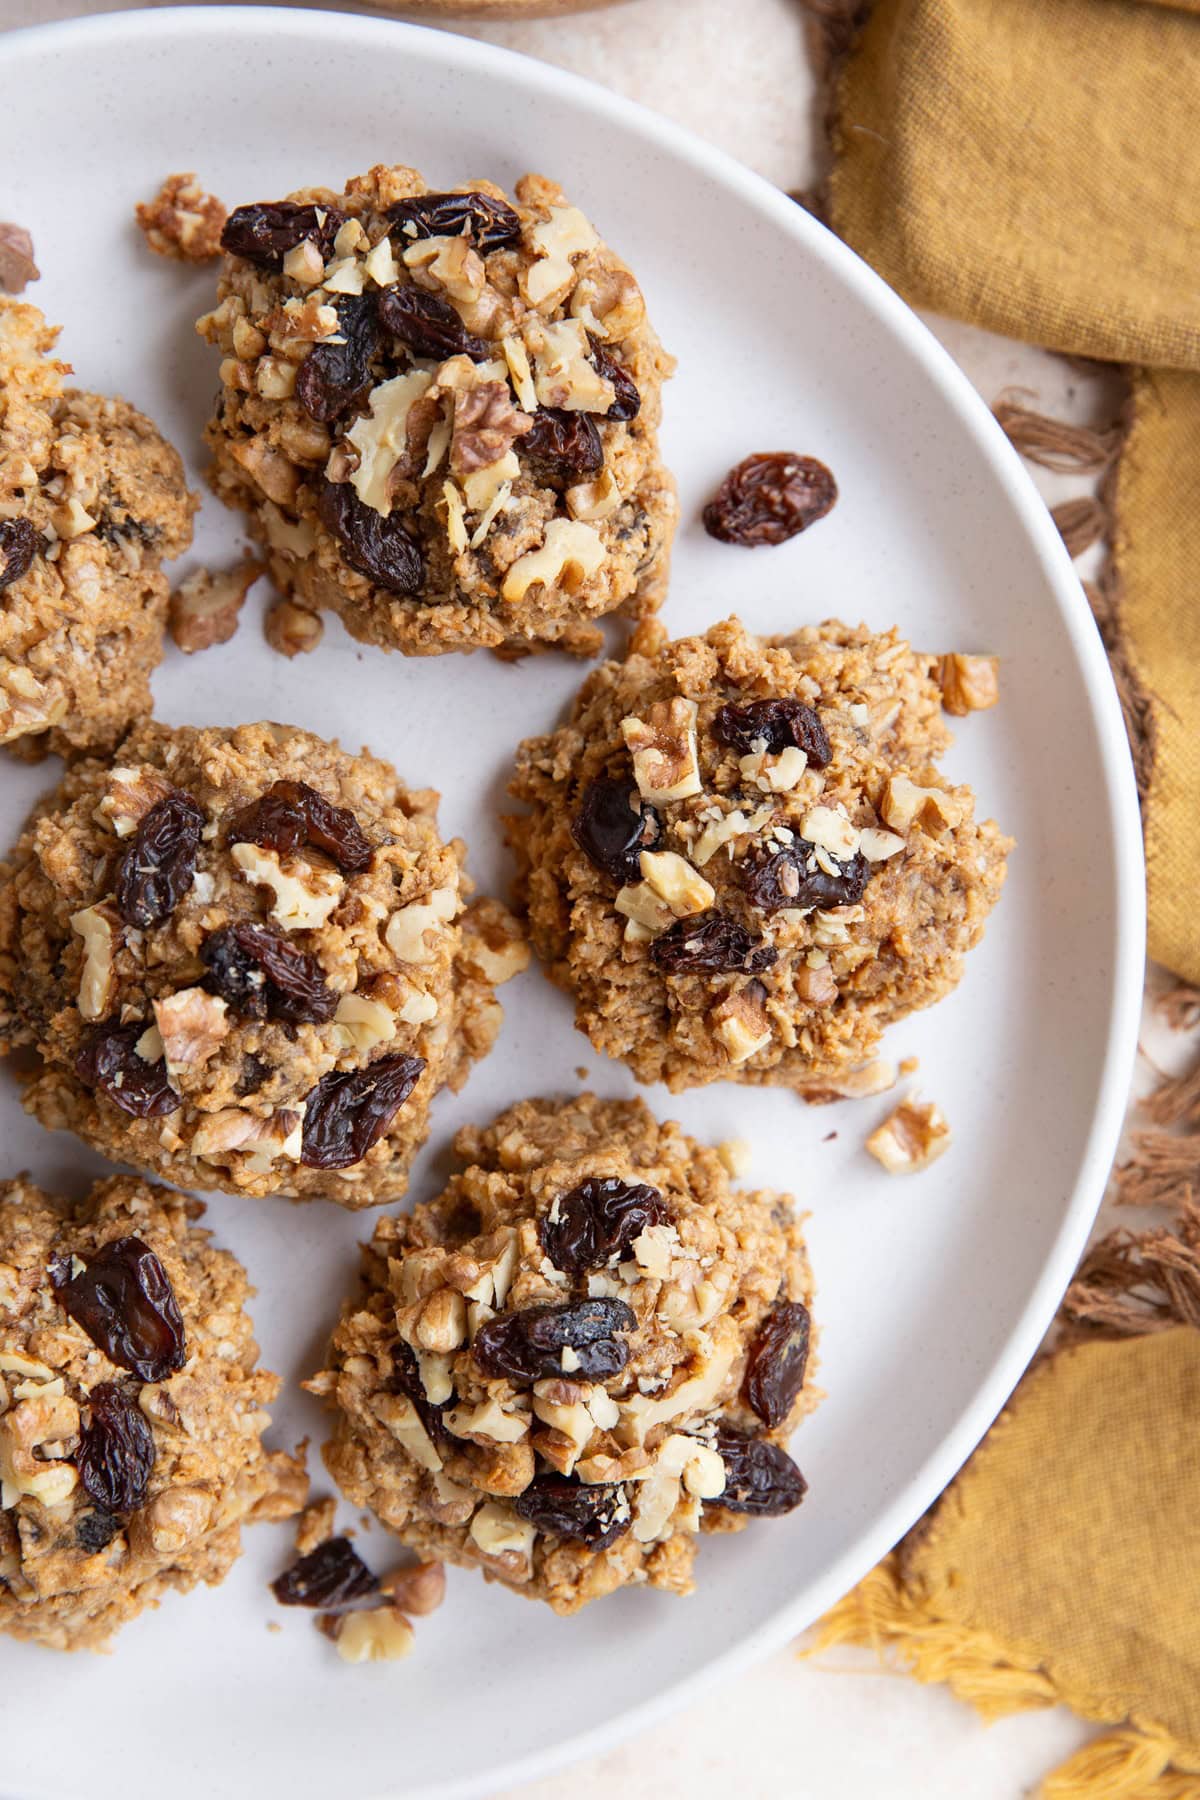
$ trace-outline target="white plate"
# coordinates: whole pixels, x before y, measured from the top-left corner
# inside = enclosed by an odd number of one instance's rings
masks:
[[[566,1622],[461,1572],[403,1668],[347,1669],[301,1615],[270,1636],[267,1579],[287,1557],[287,1531],[260,1527],[224,1588],[175,1599],[127,1629],[112,1659],[64,1658],[9,1643],[0,1652],[5,1747],[0,1785],[26,1799],[165,1790],[176,1800],[278,1793],[308,1797],[479,1794],[606,1743],[800,1629],[855,1581],[934,1498],[997,1412],[1038,1342],[1085,1238],[1114,1148],[1134,1044],[1143,944],[1139,821],[1120,718],[1101,646],[1045,509],[979,399],[918,322],[848,250],[768,185],[675,127],[569,75],[461,38],[346,15],[202,8],[121,15],[18,34],[0,42],[0,215],[32,227],[44,277],[34,297],[65,328],[61,347],[86,385],[119,390],[152,413],[201,473],[199,430],[217,381],[213,355],[190,331],[212,282],[147,255],[130,214],[166,171],[194,168],[232,205],[343,177],[383,160],[414,162],[433,183],[544,170],[558,177],[638,271],[663,340],[679,357],[663,439],[683,500],[668,623],[679,634],[738,610],[751,626],[777,630],[834,613],[884,626],[897,620],[921,647],[994,649],[1004,657],[1002,706],[963,724],[949,766],[1020,841],[1002,903],[955,996],[892,1033],[892,1053],[920,1055],[922,1087],[945,1106],[956,1135],[952,1151],[919,1181],[891,1182],[862,1154],[861,1138],[889,1104],[807,1110],[785,1094],[723,1086],[649,1102],[710,1139],[745,1135],[755,1144],[753,1179],[790,1188],[810,1210],[827,1401],[794,1446],[812,1493],[789,1519],[703,1543],[694,1598],[626,1592]],[[511,668],[484,656],[407,661],[358,648],[331,624],[319,654],[290,664],[265,651],[253,608],[234,641],[191,661],[171,651],[154,684],[160,714],[172,722],[292,721],[388,755],[410,781],[442,789],[444,826],[467,837],[476,876],[500,889],[507,871],[495,818],[515,740],[552,723],[583,671],[551,656]],[[265,1360],[293,1380],[312,1370],[369,1222],[326,1207],[213,1199],[210,1222],[250,1266]],[[441,1100],[414,1194],[437,1187],[451,1130],[525,1095],[571,1087],[579,1063],[603,1093],[628,1094],[633,1084],[573,1033],[569,1003],[533,971],[508,992],[501,1044],[459,1097]],[[753,449],[815,453],[834,469],[842,495],[831,517],[784,549],[743,553],[705,538],[698,508],[729,464]],[[24,1119],[9,1086],[2,1089],[4,1165],[76,1184],[94,1161]],[[4,765],[3,837],[55,772]],[[209,498],[198,531],[197,556],[230,559],[239,529]],[[276,1410],[280,1440],[322,1435],[322,1418],[292,1389]],[[388,1549],[378,1530],[358,1540],[379,1565]]]

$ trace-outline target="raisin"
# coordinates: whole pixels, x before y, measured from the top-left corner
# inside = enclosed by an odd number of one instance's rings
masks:
[[[75,1461],[82,1486],[95,1504],[110,1514],[130,1514],[143,1504],[156,1457],[152,1428],[134,1398],[118,1383],[104,1382],[92,1389],[86,1398],[91,1420],[82,1429]]]
[[[310,417],[319,422],[330,422],[349,409],[371,382],[370,365],[381,339],[373,298],[369,296],[341,296],[335,302],[341,343],[317,342],[299,367],[295,387],[296,397]]]
[[[639,855],[657,843],[661,834],[661,821],[658,812],[642,800],[631,780],[602,778],[592,781],[584,791],[579,812],[571,822],[571,831],[576,842],[593,863],[620,884],[635,883],[641,879]]]
[[[415,1353],[405,1341],[398,1338],[391,1348],[393,1367],[391,1387],[409,1399],[416,1410],[427,1433],[437,1446],[462,1448],[461,1443],[454,1439],[443,1419],[444,1411],[453,1403],[451,1398],[438,1404],[430,1401],[424,1387]]]
[[[837,498],[837,487],[831,472],[816,459],[781,452],[752,454],[733,468],[703,512],[703,523],[709,535],[728,543],[750,547],[780,544],[812,525],[831,510]]]
[[[561,1305],[541,1305],[499,1314],[479,1328],[472,1347],[475,1360],[486,1375],[527,1383],[563,1373],[561,1354],[565,1346],[576,1352],[578,1376],[584,1380],[602,1380],[622,1372],[628,1359],[628,1346],[613,1334],[635,1329],[637,1321],[632,1309],[621,1300],[589,1299]]]
[[[516,447],[536,479],[546,484],[557,482],[572,483],[597,475],[604,466],[604,449],[595,421],[588,413],[540,407],[533,416],[533,427],[519,441]]]
[[[318,503],[321,520],[338,539],[347,563],[385,591],[411,596],[421,592],[426,574],[420,547],[403,527],[399,513],[383,516],[361,501],[350,483],[324,483]]]
[[[75,1074],[86,1087],[99,1090],[125,1113],[138,1118],[161,1116],[178,1110],[182,1098],[170,1084],[165,1059],[149,1063],[137,1053],[135,1046],[147,1029],[143,1020],[122,1024],[115,1018],[89,1031],[75,1062]]]
[[[726,1486],[722,1494],[704,1503],[730,1512],[767,1516],[782,1516],[799,1505],[807,1490],[807,1483],[796,1465],[783,1449],[767,1439],[747,1434],[728,1426],[718,1427],[714,1446],[725,1464]]]
[[[638,388],[624,367],[609,354],[595,335],[588,333],[592,362],[598,374],[613,383],[615,398],[603,417],[608,420],[625,422],[634,419],[640,411],[641,397]]]
[[[705,971],[757,973],[774,965],[778,957],[776,948],[752,934],[736,920],[722,912],[710,911],[703,914],[679,920],[653,942],[650,953],[652,961],[667,974],[679,974]]]
[[[346,1610],[379,1592],[379,1580],[360,1558],[347,1537],[339,1536],[324,1541],[285,1571],[270,1584],[277,1601],[284,1606],[301,1606],[331,1610]]]
[[[265,269],[279,269],[287,253],[307,238],[311,237],[324,260],[331,254],[338,231],[347,216],[338,210],[313,204],[283,201],[272,203],[258,203],[238,207],[229,216],[223,228],[220,241],[222,249]]]
[[[825,769],[831,761],[832,751],[827,734],[818,714],[811,706],[794,699],[774,699],[751,702],[745,705],[730,703],[722,706],[713,719],[712,730],[719,741],[742,753],[750,753],[756,744],[763,743],[767,753],[775,755],[792,746],[801,748],[811,768]]]
[[[93,1256],[81,1273],[56,1286],[56,1295],[68,1313],[112,1362],[149,1382],[158,1382],[182,1368],[187,1356],[184,1327],[171,1282],[158,1256],[138,1238],[131,1236],[110,1241]]]
[[[243,1058],[240,1073],[234,1090],[238,1097],[245,1097],[259,1092],[272,1072],[269,1065],[256,1055],[248,1054]]]
[[[385,1132],[413,1090],[426,1065],[421,1057],[397,1053],[379,1059],[361,1071],[333,1071],[323,1077],[308,1094],[303,1125],[301,1163],[308,1167],[327,1169],[347,1168],[360,1161]]]
[[[191,886],[205,820],[203,808],[185,791],[174,788],[145,813],[118,865],[115,888],[116,908],[126,923],[143,931],[166,920]]]
[[[539,1225],[540,1244],[555,1267],[573,1276],[603,1267],[612,1257],[625,1255],[635,1238],[649,1226],[662,1224],[669,1216],[660,1192],[647,1184],[631,1184],[614,1177],[588,1177],[560,1198]]]
[[[583,1484],[556,1473],[537,1476],[512,1502],[517,1515],[547,1534],[580,1542],[596,1554],[606,1549],[629,1529],[631,1516],[624,1487],[618,1484]]]
[[[228,844],[247,841],[275,851],[282,858],[306,847],[317,848],[330,858],[344,874],[360,874],[370,867],[374,851],[351,810],[340,807],[306,783],[280,779],[234,817],[225,835]]]
[[[40,536],[30,521],[23,518],[0,520],[0,592],[26,574],[41,543]]]
[[[323,971],[316,957],[298,948],[273,928],[247,921],[220,928],[204,941],[199,955],[210,971],[205,987],[224,1000],[233,1012],[243,1017],[281,1020],[293,1023],[323,1023],[332,1018],[340,997],[326,985]]]
[[[388,210],[388,219],[400,227],[401,236],[410,242],[429,237],[469,235],[475,249],[484,254],[516,241],[522,228],[519,216],[512,207],[481,192],[461,193],[428,193],[395,202]]]
[[[752,1409],[768,1428],[775,1428],[785,1421],[803,1387],[809,1354],[810,1316],[807,1308],[800,1302],[779,1302],[764,1321],[750,1353],[745,1383],[746,1398]]]
[[[98,1508],[81,1515],[75,1526],[75,1545],[86,1555],[93,1555],[106,1548],[122,1529],[121,1521],[109,1512]]]
[[[492,353],[492,345],[469,332],[454,307],[442,297],[411,286],[394,286],[383,290],[376,301],[378,318],[382,328],[404,343],[414,356],[440,360],[462,353],[475,362],[487,360]]]
[[[762,911],[769,913],[785,908],[829,908],[856,903],[861,899],[871,873],[871,865],[857,852],[841,866],[840,873],[831,875],[813,860],[811,846],[801,840],[777,853],[747,865],[746,890],[751,902]]]

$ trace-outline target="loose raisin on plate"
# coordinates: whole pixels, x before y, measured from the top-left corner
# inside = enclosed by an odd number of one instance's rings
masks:
[[[333,1071],[321,1078],[307,1098],[302,1135],[301,1163],[309,1168],[332,1169],[347,1168],[360,1161],[388,1129],[394,1117],[410,1096],[427,1064],[419,1057],[398,1053],[383,1057],[358,1071]]]
[[[424,585],[425,573],[421,549],[403,527],[400,513],[394,512],[385,517],[361,501],[351,484],[326,482],[321,490],[317,509],[324,524],[338,538],[345,560],[360,573],[389,592],[410,596],[418,594]]]
[[[0,521],[0,592],[27,574],[40,544],[39,534],[28,519],[19,518]]]
[[[584,791],[579,811],[571,823],[571,831],[576,842],[593,863],[620,884],[635,883],[641,879],[640,853],[656,846],[661,834],[661,820],[657,811],[642,800],[632,780],[601,778],[592,781]]]
[[[331,254],[337,233],[347,217],[343,212],[316,204],[283,202],[251,204],[235,208],[226,221],[220,239],[222,249],[265,269],[276,270],[280,268],[287,253],[307,238],[312,239],[324,260]]]
[[[404,199],[388,207],[388,219],[400,228],[400,236],[409,242],[434,236],[457,236],[467,234],[476,250],[484,254],[514,242],[519,238],[521,227],[520,217],[512,207],[481,192],[429,193]]]
[[[800,1504],[807,1490],[807,1483],[796,1465],[783,1449],[767,1439],[747,1434],[722,1425],[717,1431],[714,1445],[725,1466],[726,1486],[722,1494],[704,1503],[727,1511],[762,1516],[783,1516]]]
[[[611,1258],[624,1256],[635,1239],[647,1227],[664,1223],[669,1215],[661,1194],[648,1184],[632,1184],[615,1177],[589,1177],[560,1197],[539,1225],[540,1241],[553,1266],[573,1276],[603,1267]]]
[[[204,985],[241,1017],[282,1020],[292,1023],[324,1023],[333,1017],[340,997],[326,985],[322,968],[316,957],[298,948],[279,932],[266,925],[245,921],[217,929],[201,946],[199,955],[210,971]]]
[[[317,342],[299,367],[295,387],[296,397],[310,417],[319,422],[329,422],[336,419],[354,403],[371,382],[370,365],[381,339],[373,297],[365,296],[339,296],[334,303],[338,317],[338,335],[344,342]]]
[[[74,1459],[83,1488],[95,1504],[109,1514],[129,1514],[143,1505],[156,1457],[153,1431],[138,1404],[125,1388],[114,1382],[101,1382],[86,1395],[91,1418],[82,1428],[79,1446]]]
[[[775,1428],[786,1420],[803,1387],[809,1354],[811,1322],[808,1309],[800,1302],[780,1302],[768,1314],[750,1351],[745,1382],[745,1393],[749,1405],[768,1428]]]
[[[165,1059],[150,1063],[139,1055],[135,1046],[148,1028],[143,1020],[122,1024],[115,1018],[92,1029],[85,1039],[74,1064],[76,1076],[88,1088],[98,1090],[123,1111],[134,1117],[157,1117],[176,1111],[181,1103],[181,1095],[170,1085]]]
[[[344,1611],[379,1592],[379,1580],[360,1558],[347,1537],[339,1536],[324,1541],[286,1570],[270,1584],[279,1604]]]
[[[629,1529],[631,1514],[624,1487],[619,1484],[583,1484],[556,1473],[538,1476],[513,1502],[516,1514],[544,1533],[582,1543],[597,1554],[607,1548]]]
[[[781,544],[829,513],[837,498],[837,487],[831,472],[817,459],[782,452],[752,454],[733,468],[703,512],[703,523],[709,535],[728,543],[750,547]]]
[[[191,886],[205,820],[204,811],[188,792],[174,788],[145,813],[118,865],[115,887],[116,908],[126,923],[143,931],[168,919]]]
[[[790,746],[798,747],[804,752],[809,766],[819,769],[828,767],[832,754],[829,739],[818,714],[811,706],[794,699],[770,699],[739,705],[730,702],[719,709],[712,722],[713,734],[718,740],[743,754],[751,753],[756,744],[764,744],[766,753],[777,755]]]
[[[86,1555],[91,1556],[106,1548],[122,1529],[121,1520],[104,1510],[98,1508],[82,1515],[77,1521],[75,1527],[75,1540],[77,1548]]]
[[[156,1253],[138,1238],[130,1236],[110,1241],[92,1256],[81,1273],[55,1286],[56,1295],[69,1314],[111,1361],[148,1382],[158,1382],[182,1368],[187,1356],[184,1326],[169,1277]]]
[[[778,949],[751,933],[732,917],[714,910],[677,921],[652,943],[650,959],[667,974],[685,974],[691,972],[759,972],[774,965],[778,957]]]
[[[377,316],[382,328],[404,343],[414,356],[441,360],[461,353],[476,362],[488,360],[494,347],[468,331],[452,304],[440,296],[412,286],[393,286],[380,291],[377,301]]]
[[[274,782],[262,795],[236,814],[226,831],[226,841],[230,844],[246,841],[274,851],[281,857],[292,855],[304,847],[314,847],[329,857],[344,874],[360,874],[370,867],[374,850],[351,810],[339,806],[304,782],[281,780]]]
[[[534,477],[545,484],[557,482],[574,483],[597,475],[604,467],[604,449],[595,420],[588,413],[541,407],[533,414],[533,426],[516,444],[517,453],[529,466]]]
[[[627,370],[606,351],[598,338],[589,332],[588,337],[591,353],[591,360],[598,374],[612,383],[615,394],[613,402],[603,417],[611,421],[629,422],[638,415],[641,405],[640,392]]]
[[[577,1359],[576,1374],[583,1380],[602,1380],[622,1372],[628,1359],[628,1346],[614,1334],[634,1330],[637,1322],[632,1309],[622,1301],[601,1298],[556,1305],[541,1305],[499,1314],[479,1328],[471,1348],[476,1361],[485,1374],[524,1383],[563,1374],[562,1349],[571,1348]]]
[[[745,884],[748,897],[762,912],[770,913],[786,908],[829,908],[856,903],[861,899],[871,874],[871,865],[857,852],[841,866],[840,873],[832,875],[818,864],[808,867],[813,858],[811,846],[802,840],[774,854],[746,864]]]

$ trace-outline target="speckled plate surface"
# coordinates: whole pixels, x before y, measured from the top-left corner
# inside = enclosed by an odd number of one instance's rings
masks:
[[[201,476],[199,434],[216,381],[211,352],[191,332],[212,280],[150,259],[130,219],[167,170],[193,169],[231,204],[349,175],[379,160],[412,161],[437,183],[541,169],[559,179],[636,269],[679,372],[667,395],[663,450],[679,476],[683,518],[666,621],[677,635],[737,609],[753,628],[780,630],[833,613],[902,628],[923,648],[989,648],[1004,657],[1002,707],[963,724],[947,765],[1019,841],[1004,899],[955,996],[892,1033],[891,1054],[920,1056],[922,1088],[944,1106],[956,1133],[952,1151],[919,1181],[890,1183],[860,1149],[887,1101],[808,1111],[787,1094],[725,1086],[649,1102],[707,1138],[751,1138],[754,1182],[789,1187],[810,1211],[827,1401],[793,1445],[812,1490],[797,1514],[702,1546],[695,1597],[624,1593],[566,1622],[460,1572],[406,1664],[347,1669],[303,1617],[288,1614],[275,1634],[266,1582],[291,1549],[287,1528],[258,1527],[225,1587],[173,1600],[129,1627],[111,1658],[63,1658],[18,1644],[0,1645],[1,1792],[29,1800],[159,1793],[181,1800],[288,1794],[294,1800],[483,1794],[610,1741],[796,1632],[859,1577],[931,1501],[985,1430],[1034,1350],[1083,1242],[1115,1144],[1133,1050],[1142,971],[1140,836],[1132,780],[1108,668],[1070,566],[1043,506],[981,403],[922,326],[849,252],[774,189],[677,128],[571,76],[459,37],[346,15],[203,7],[112,16],[0,38],[0,215],[31,226],[45,277],[32,297],[65,328],[61,348],[88,387],[117,389],[153,414]],[[318,655],[284,663],[262,643],[254,600],[235,640],[192,661],[171,650],[154,683],[158,711],[172,723],[286,720],[390,756],[410,782],[443,790],[443,826],[468,838],[475,876],[498,890],[508,879],[496,818],[514,742],[554,720],[583,671],[551,656],[508,667],[484,656],[409,662],[360,649],[330,623]],[[263,1357],[293,1384],[275,1412],[279,1441],[322,1434],[322,1419],[293,1383],[312,1369],[370,1221],[325,1207],[212,1200],[209,1222],[250,1267]],[[508,990],[500,1045],[459,1097],[442,1097],[413,1192],[438,1185],[452,1129],[524,1095],[573,1087],[578,1064],[602,1093],[627,1094],[632,1083],[573,1032],[569,1003],[533,970]],[[729,464],[752,449],[785,447],[820,456],[836,472],[842,499],[827,521],[782,549],[749,554],[711,542],[699,527],[699,507]],[[25,1120],[8,1079],[0,1085],[2,1163],[76,1188],[97,1166],[78,1146]],[[7,842],[54,772],[0,766],[0,833]],[[240,528],[206,498],[192,561],[232,558]],[[374,1530],[358,1542],[381,1565],[387,1548]]]

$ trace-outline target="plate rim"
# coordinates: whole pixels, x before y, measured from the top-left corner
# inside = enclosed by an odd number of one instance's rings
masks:
[[[1119,1142],[1133,1072],[1144,984],[1146,901],[1140,808],[1126,733],[1108,661],[1074,567],[1044,501],[979,393],[922,320],[858,254],[770,181],[687,127],[575,71],[443,27],[304,6],[192,4],[106,12],[18,28],[0,35],[0,62],[40,60],[64,45],[105,48],[126,34],[160,40],[286,32],[318,43],[355,37],[363,46],[401,43],[415,58],[505,77],[516,64],[523,84],[576,96],[591,115],[632,133],[737,193],[864,302],[883,332],[902,344],[968,430],[1031,544],[1062,619],[1096,729],[1108,821],[1118,852],[1112,867],[1115,926],[1103,1067],[1078,1172],[1042,1272],[970,1402],[938,1446],[907,1479],[876,1523],[818,1577],[720,1655],[610,1719],[479,1773],[359,1796],[359,1800],[469,1800],[540,1779],[644,1732],[775,1652],[827,1610],[887,1553],[951,1481],[995,1420],[1038,1348],[1091,1230]]]

